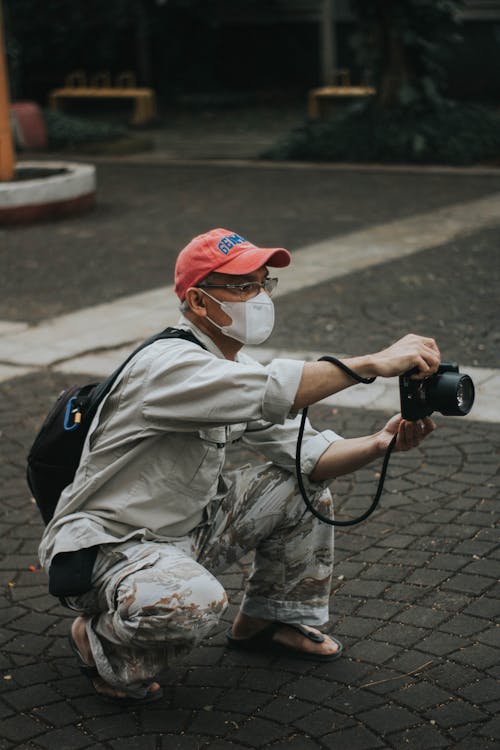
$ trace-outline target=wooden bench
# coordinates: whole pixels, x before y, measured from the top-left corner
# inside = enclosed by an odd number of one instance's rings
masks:
[[[367,97],[375,94],[375,89],[370,86],[351,85],[350,78],[350,74],[348,70],[338,70],[335,75],[340,78],[339,85],[332,85],[315,88],[309,91],[308,96],[308,115],[310,119],[315,120],[320,118],[321,114],[321,103],[326,100],[333,99],[344,100],[352,98]]]
[[[136,125],[143,125],[151,121],[156,115],[156,103],[154,90],[150,88],[137,88],[135,78],[132,73],[123,73],[116,78],[115,85],[111,86],[111,79],[108,73],[102,73],[93,77],[88,86],[86,75],[81,71],[77,71],[67,77],[63,88],[52,90],[49,95],[49,106],[51,110],[56,111],[60,110],[62,101],[67,99],[88,98],[100,99],[107,98],[134,99],[134,109],[131,124]]]

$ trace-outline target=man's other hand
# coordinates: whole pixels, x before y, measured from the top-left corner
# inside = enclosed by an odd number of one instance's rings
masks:
[[[394,435],[397,434],[397,438],[395,446],[395,451],[407,451],[419,446],[422,441],[431,433],[435,430],[437,426],[435,422],[428,417],[415,421],[409,421],[402,418],[401,413],[391,418],[380,432],[378,436],[379,440],[379,448],[380,452],[385,452]]]

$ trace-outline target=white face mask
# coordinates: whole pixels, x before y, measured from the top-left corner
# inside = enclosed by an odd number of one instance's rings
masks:
[[[246,301],[222,301],[218,300],[204,290],[200,290],[219,304],[220,308],[233,320],[228,326],[220,326],[207,316],[208,320],[226,335],[245,344],[254,345],[261,344],[271,335],[274,325],[274,305],[268,294],[264,290],[256,296]]]

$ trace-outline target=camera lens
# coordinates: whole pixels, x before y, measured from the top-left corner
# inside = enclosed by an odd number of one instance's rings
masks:
[[[472,381],[469,376],[464,375],[460,379],[457,388],[456,396],[457,400],[457,406],[460,410],[460,413],[466,415],[472,407],[474,400],[474,387]]]
[[[474,400],[474,387],[471,378],[467,375],[463,375],[453,372],[447,372],[433,377],[429,383],[428,392],[428,399],[434,411],[439,411],[442,415],[454,416],[465,416],[471,410]]]

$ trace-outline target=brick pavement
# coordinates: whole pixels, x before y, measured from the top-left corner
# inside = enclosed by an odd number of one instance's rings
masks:
[[[495,507],[498,491],[500,425],[441,418],[438,432],[415,453],[393,456],[380,508],[366,524],[337,532],[335,581],[330,629],[346,643],[345,657],[329,666],[225,651],[223,634],[237,607],[249,558],[229,570],[222,578],[232,602],[223,624],[206,644],[163,674],[165,696],[159,704],[126,713],[97,699],[78,671],[66,641],[70,615],[46,593],[45,573],[38,570],[36,552],[42,524],[24,483],[25,454],[40,421],[58,390],[79,378],[47,369],[0,383],[0,453],[2,558],[0,562],[0,748],[202,750],[273,747],[277,750],[411,748],[491,749],[500,747],[499,639],[498,546]],[[243,211],[242,222],[276,243],[293,238],[295,245],[379,222],[397,212],[399,217],[498,190],[499,178],[365,174],[301,174],[302,182],[283,170],[243,170],[125,165],[102,167],[102,200],[96,212],[72,222],[1,232],[2,252],[8,264],[0,318],[12,321],[33,321],[103,299],[159,285],[160,268],[166,279],[181,236],[214,223],[233,223]],[[363,342],[360,331],[374,342],[381,328],[391,337],[398,325],[409,327],[425,313],[429,324],[442,319],[440,330],[448,354],[489,366],[498,365],[498,331],[493,323],[496,235],[492,229],[429,251],[320,285],[302,295],[278,300],[284,322],[276,330],[273,346],[349,349]],[[335,483],[337,513],[358,514],[371,500],[380,467],[374,465]],[[318,406],[310,410],[317,427],[332,425],[347,436],[366,433],[382,425],[383,413]],[[365,299],[347,320],[338,311],[360,298],[360,288]],[[209,192],[192,178],[209,177]],[[231,461],[250,458],[240,450]],[[223,183],[231,178],[230,200]]]
[[[364,525],[337,532],[335,581],[330,630],[343,639],[347,652],[341,661],[327,666],[231,652],[224,649],[224,631],[236,609],[249,559],[230,569],[223,577],[232,605],[220,628],[206,644],[163,674],[165,696],[159,704],[126,713],[96,698],[78,672],[66,640],[70,616],[46,591],[45,574],[37,569],[36,549],[41,530],[40,516],[28,496],[22,476],[26,449],[47,404],[58,390],[73,381],[75,377],[47,372],[2,383],[0,390],[3,407],[1,454],[3,497],[0,526],[4,555],[1,565],[2,596],[0,600],[2,679],[0,683],[0,748],[175,748],[183,749],[276,748],[422,748],[494,749],[500,741],[499,640],[495,622],[500,606],[497,582],[499,550],[495,527],[500,427],[441,418],[439,431],[415,453],[393,456],[380,510]],[[337,514],[356,514],[366,507],[375,488],[378,466],[374,465],[335,483]],[[372,431],[381,425],[382,415],[351,409],[332,415],[331,408],[319,405],[310,410],[314,423],[321,428],[332,422],[347,436]],[[233,463],[249,456],[240,452],[232,456]]]

